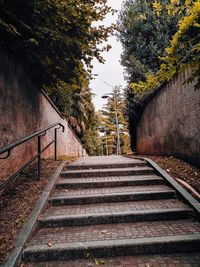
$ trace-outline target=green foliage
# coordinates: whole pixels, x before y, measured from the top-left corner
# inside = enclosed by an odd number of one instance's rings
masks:
[[[92,23],[103,19],[106,13],[111,11],[104,0],[89,1],[79,0],[51,0],[45,1],[37,0],[33,1],[19,0],[4,0],[0,2],[0,8],[1,20],[0,24],[1,40],[1,46],[17,55],[28,66],[31,72],[31,76],[34,81],[41,85],[46,84],[51,84],[60,80],[67,82],[73,78],[82,74],[82,66],[81,62],[84,61],[88,68],[89,73],[92,70],[91,61],[94,56],[100,61],[103,60],[100,54],[102,50],[99,46],[108,36],[112,31],[112,27],[98,27],[92,26]],[[103,50],[108,49],[105,46]]]
[[[101,123],[100,126],[100,130],[102,133],[102,143],[104,147],[104,154],[106,154],[106,142],[108,146],[108,153],[109,155],[114,154],[116,154],[116,142],[117,138],[116,129],[115,108],[114,101],[114,97],[112,96],[110,97],[109,97],[107,102],[105,106],[100,112],[100,119]],[[126,154],[130,152],[130,141],[127,126],[127,121],[124,115],[125,113],[125,104],[124,100],[121,95],[119,87],[116,87],[113,92],[115,92],[116,96],[116,105],[117,113],[120,129],[120,138],[121,150],[122,154]]]
[[[91,113],[90,116],[90,126],[86,131],[84,135],[83,141],[85,145],[88,155],[93,156],[101,155],[100,154],[100,137],[98,129],[99,125],[99,118],[97,113]]]
[[[97,114],[95,113],[95,109],[93,104],[92,101],[92,95],[91,91],[89,87],[89,79],[84,79],[82,82],[82,86],[80,90],[76,90],[72,98],[72,112],[69,121],[73,129],[77,134],[78,136],[82,141],[85,146],[86,150],[89,155],[98,155],[99,151],[99,141],[100,143],[98,128],[99,122]]]
[[[95,22],[102,21],[108,12],[112,11],[105,0],[36,0],[32,1],[22,0],[0,0],[0,35],[1,33],[0,47],[16,57],[22,62],[26,69],[27,73],[37,87],[44,89],[58,108],[66,117],[77,134],[85,143],[90,153],[95,153],[95,144],[97,135],[94,123],[96,123],[94,108],[91,99],[91,93],[89,87],[89,81],[93,67],[91,63],[94,57],[101,62],[105,62],[100,54],[104,51],[108,51],[111,47],[107,45],[103,46],[103,42],[113,33],[114,26],[107,27],[101,26],[96,26]]]
[[[132,32],[129,25],[131,25],[135,30],[135,19],[139,22],[139,18],[133,18],[128,12],[129,24],[126,24],[124,19],[121,24],[130,35],[125,36],[122,31],[120,34],[120,38],[124,47],[124,55],[128,61],[125,64],[129,79],[130,85],[126,90],[127,112],[130,127],[132,148],[135,149],[136,133],[136,128],[142,112],[144,105],[155,89],[167,81],[171,80],[175,73],[184,69],[189,68],[192,74],[190,78],[187,82],[197,80],[196,88],[199,88],[200,66],[199,52],[200,50],[199,42],[200,36],[199,28],[200,24],[200,0],[194,1],[187,0],[149,1],[148,2],[144,1],[126,1],[127,5],[125,10],[138,9],[143,5],[148,6],[153,17],[152,21],[147,21],[151,24],[150,28],[155,30],[150,34],[149,38],[157,41],[155,46],[158,50],[152,59],[152,66],[147,63],[145,53],[143,60],[141,51],[141,59],[139,58],[137,48],[136,52],[130,49],[127,45],[130,40],[136,44],[139,39],[133,35],[131,40]],[[146,62],[148,67],[138,79],[137,73],[132,67],[132,59],[136,58],[138,63]],[[157,28],[152,27],[159,21],[161,22],[165,20],[167,15],[167,23],[163,25],[163,33],[165,33],[166,40],[160,38],[160,42],[163,41],[161,51],[160,49],[159,39],[155,38],[155,35],[160,36],[160,23],[157,24]],[[146,33],[138,27],[138,36],[142,35],[142,39],[146,39]],[[139,15],[142,19],[146,20],[146,13]],[[174,24],[172,28],[170,28],[170,23]],[[152,53],[149,49],[149,54],[151,57]],[[153,64],[155,64],[155,68],[152,68]],[[141,68],[137,68],[140,72]],[[141,23],[141,28],[144,26]],[[177,28],[176,32],[173,31]]]
[[[43,86],[44,91],[46,92],[52,101],[52,102],[56,104],[56,106],[61,113],[67,118],[71,115],[72,103],[72,97],[73,93],[70,87],[70,85],[63,81],[57,81],[57,83],[52,86]]]
[[[178,24],[178,31],[175,33],[170,42],[170,46],[166,48],[166,52],[162,58],[162,63],[159,69],[156,73],[152,74],[146,74],[145,81],[140,81],[137,83],[131,83],[131,87],[134,91],[142,96],[150,91],[155,89],[161,84],[165,81],[171,80],[174,75],[178,70],[182,70],[189,67],[192,73],[192,75],[189,80],[190,82],[196,78],[194,77],[199,78],[200,64],[200,59],[199,54],[200,48],[199,44],[200,36],[200,1],[193,2],[191,1],[186,1],[184,5],[180,5],[180,0],[171,0],[171,4],[169,4],[160,9],[163,6],[157,1],[154,2],[154,8],[158,16],[162,10],[166,10],[169,15],[177,12],[180,13],[180,12],[185,14]],[[199,79],[196,86],[197,89],[199,86]],[[157,10],[159,7],[159,13]]]
[[[123,46],[122,63],[126,70],[128,82],[137,82],[145,79],[145,75],[148,73],[153,73],[158,70],[161,61],[160,57],[162,56],[165,49],[169,44],[171,36],[176,32],[177,28],[176,24],[178,19],[178,15],[170,16],[165,12],[156,17],[153,5],[154,1],[138,0],[125,0],[123,6],[119,19],[119,38]],[[167,3],[170,2],[166,0],[162,3]]]

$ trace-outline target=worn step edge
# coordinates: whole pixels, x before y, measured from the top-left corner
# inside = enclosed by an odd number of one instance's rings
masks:
[[[149,185],[160,185],[164,183],[164,182],[163,178],[159,177],[149,177],[151,178],[147,178],[129,179],[120,180],[112,181],[114,180],[101,181],[97,181],[89,182],[91,181],[73,182],[69,182],[60,180],[56,185],[56,188],[60,189],[61,188],[67,188],[71,189],[82,188],[93,188],[112,187],[126,186]]]
[[[174,190],[160,190],[158,191],[133,192],[119,193],[105,194],[86,195],[80,196],[61,196],[51,197],[48,202],[52,205],[64,205],[71,204],[69,205],[84,204],[82,203],[87,204],[93,203],[92,204],[98,203],[115,202],[136,201],[143,200],[147,200],[164,199],[175,198],[176,195]]]
[[[193,252],[200,251],[200,233],[195,235],[175,236],[171,236],[152,238],[144,238],[132,239],[118,240],[96,241],[73,243],[67,243],[55,244],[50,247],[47,245],[36,245],[30,246],[25,249],[23,253],[23,258],[25,262],[36,261],[65,260],[72,259],[85,258],[87,252],[91,253],[95,257],[102,257],[123,256],[127,255],[152,254],[166,253],[177,252]]]
[[[111,169],[93,170],[75,171],[69,171],[61,172],[61,177],[65,178],[74,177],[72,178],[91,177],[100,177],[119,176],[140,175],[145,174],[143,175],[150,174],[155,174],[155,172],[153,168],[147,167],[140,167],[142,168],[123,169]]]
[[[79,170],[84,169],[82,170],[93,169],[102,169],[117,168],[121,168],[138,167],[147,166],[147,164],[144,160],[143,162],[129,163],[122,163],[118,164],[114,163],[108,164],[100,164],[80,165],[66,165],[63,170]]]
[[[84,226],[89,225],[110,224],[115,223],[132,222],[160,220],[164,220],[183,219],[189,218],[192,214],[192,209],[186,208],[180,208],[176,209],[161,209],[137,211],[114,212],[110,212],[93,214],[69,215],[59,216],[50,216],[39,219],[39,223],[41,227],[49,227],[70,226]]]

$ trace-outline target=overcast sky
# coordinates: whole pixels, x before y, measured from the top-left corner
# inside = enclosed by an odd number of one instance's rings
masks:
[[[123,76],[123,69],[121,65],[120,64],[120,55],[122,51],[122,47],[120,43],[120,42],[117,41],[116,37],[111,37],[108,42],[112,47],[112,48],[108,53],[104,54],[104,59],[106,60],[105,64],[100,64],[95,59],[93,63],[94,67],[93,72],[94,74],[98,74],[98,77],[95,77],[95,80],[92,80],[90,86],[92,90],[92,92],[97,95],[93,98],[96,110],[99,110],[106,101],[101,98],[102,95],[111,91],[112,91],[112,88],[111,88],[104,83],[104,81],[114,86],[117,85],[125,85],[125,82]],[[123,0],[108,0],[108,5],[112,7],[112,8],[120,11]],[[110,13],[102,24],[106,25],[110,25],[112,23],[116,22],[118,15],[119,14],[115,14],[113,17]]]

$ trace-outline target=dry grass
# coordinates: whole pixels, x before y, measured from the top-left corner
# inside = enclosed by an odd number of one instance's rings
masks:
[[[59,157],[57,161],[51,160],[53,159],[42,160],[42,176],[40,180],[41,181],[37,181],[37,165],[33,164],[26,172],[26,174],[23,174],[16,178],[9,187],[9,188],[0,195],[0,264],[12,250],[18,233],[26,221],[36,203],[49,181],[51,176],[55,171],[60,164],[62,160],[66,160],[70,162],[76,159],[75,157],[71,157],[63,156],[64,157]]]
[[[182,160],[172,157],[167,157],[151,156],[147,156],[147,157],[152,159],[153,160],[161,167],[167,172],[169,173],[171,177],[176,178],[178,178],[186,182],[191,186],[198,192],[200,193],[200,169],[197,168],[187,163]]]

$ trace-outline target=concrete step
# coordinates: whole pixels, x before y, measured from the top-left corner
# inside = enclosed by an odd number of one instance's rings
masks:
[[[74,162],[69,164],[68,166],[75,166],[94,165],[108,165],[132,164],[132,163],[135,164],[143,162],[147,162],[146,161],[141,159],[137,159],[129,158],[121,156],[107,156],[101,157],[103,156],[98,156],[96,157],[89,157],[79,158],[78,160]]]
[[[49,200],[50,205],[65,205],[88,204],[112,202],[120,202],[137,200],[145,200],[164,199],[175,198],[176,194],[174,190],[170,189],[166,186],[161,186],[163,185],[157,186],[154,185],[150,186],[137,186],[117,187],[95,188],[71,190],[67,190],[67,192],[64,190],[57,191]]]
[[[85,188],[92,188],[113,187],[125,186],[150,185],[160,185],[164,183],[163,178],[159,177],[160,176],[153,175],[149,176],[145,175],[146,176],[129,176],[115,177],[117,176],[111,177],[103,177],[93,178],[77,179],[79,178],[73,179],[61,179],[57,182],[56,187],[57,188],[66,188],[70,189]]]
[[[146,192],[153,191],[167,190],[171,189],[167,186],[163,184],[164,185],[145,185],[131,186],[111,187],[92,188],[88,188],[68,189],[59,189],[54,191],[54,195],[52,196],[59,196],[57,197],[66,196],[71,196],[71,197],[75,196],[79,196],[94,195],[99,194],[103,195],[115,193],[126,193],[131,192],[129,193],[141,192],[148,191]]]
[[[200,253],[196,252],[197,253],[179,253],[161,254],[155,255],[157,254],[131,256],[109,257],[101,259],[105,264],[99,266],[112,267],[151,267],[187,267],[185,266],[192,267],[199,267],[200,259]],[[87,267],[96,267],[95,259],[96,259],[93,255],[89,255],[86,259],[81,259],[62,261],[58,261],[60,262],[54,261],[48,262],[49,265],[46,265],[46,262],[40,262],[40,266],[37,262],[26,263],[26,267],[48,267],[46,266],[53,267]]]
[[[91,253],[96,257],[109,257],[127,255],[168,253],[185,252],[183,251],[191,252],[200,251],[200,223],[190,220],[175,220],[173,221],[139,222],[126,223],[71,227],[45,228],[39,229],[35,235],[30,241],[23,253],[23,259],[26,261],[43,261],[85,258],[86,253]]]
[[[105,169],[122,168],[139,167],[143,166],[147,166],[147,165],[146,161],[138,160],[133,161],[135,162],[120,163],[118,164],[114,163],[110,163],[98,164],[92,163],[94,164],[79,164],[81,165],[76,164],[70,165],[66,165],[64,168],[64,170],[77,170],[100,169]]]
[[[163,199],[159,200],[153,200],[135,201],[107,203],[103,203],[76,205],[54,206],[49,206],[46,210],[42,216],[46,217],[57,216],[74,215],[95,214],[108,213],[112,214],[118,212],[118,213],[123,212],[132,212],[150,210],[155,210],[159,209],[163,210],[170,209],[183,209],[188,208],[188,206],[180,201],[176,199]]]
[[[63,243],[57,244],[52,247],[45,245],[34,245],[25,249],[23,253],[23,260],[26,262],[44,261],[48,261],[80,259],[85,259],[87,254],[92,255],[96,258],[103,257],[116,257],[128,255],[152,254],[167,253],[178,253],[182,252],[187,251],[187,253],[191,252],[195,252],[199,251],[200,243],[200,235],[190,235],[186,237],[179,236],[175,236],[158,238],[148,238],[143,240],[139,239],[132,240],[130,239],[126,240],[102,241],[89,242],[79,243]]]
[[[65,178],[69,178],[92,177],[100,177],[119,176],[138,175],[142,175],[155,174],[155,172],[153,168],[147,167],[136,167],[132,168],[123,168],[105,169],[86,170],[74,170],[61,172],[61,177]]]
[[[100,213],[92,213],[76,215],[68,215],[54,216],[44,217],[39,219],[39,223],[40,227],[45,227],[74,226],[78,226],[107,224],[111,224],[128,222],[149,221],[168,220],[181,219],[185,219],[191,217],[193,213],[193,210],[188,208],[180,208],[176,209],[157,209],[153,210],[133,211],[114,212]]]

